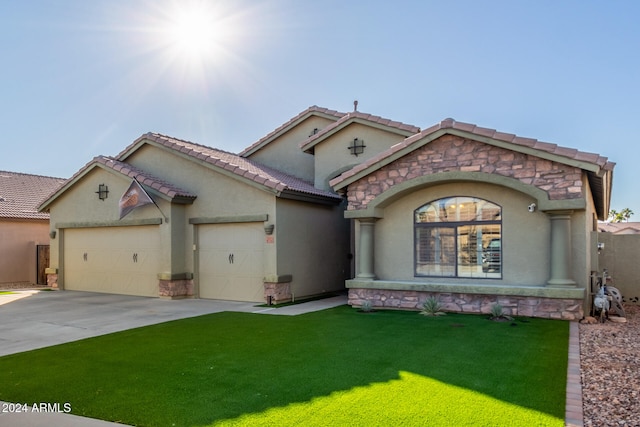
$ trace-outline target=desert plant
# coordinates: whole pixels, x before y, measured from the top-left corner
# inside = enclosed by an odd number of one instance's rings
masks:
[[[373,307],[371,301],[367,300],[365,300],[361,303],[360,310],[361,312],[365,312],[366,313],[371,312],[373,311]]]
[[[498,303],[492,305],[490,313],[490,319],[498,321],[503,320],[513,320],[513,318],[505,313],[504,309],[502,305]]]
[[[436,297],[431,297],[427,298],[423,305],[423,307],[420,313],[426,316],[441,316],[447,314],[442,311],[442,306]]]

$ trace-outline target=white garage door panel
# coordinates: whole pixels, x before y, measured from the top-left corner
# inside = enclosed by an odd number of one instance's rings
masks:
[[[262,223],[245,223],[241,224],[215,224],[199,226],[199,290],[201,298],[218,299],[240,301],[264,301],[263,273],[263,249],[264,229]]]
[[[65,230],[64,243],[64,285],[66,289],[156,297],[158,293],[158,281],[157,277],[160,251],[158,227],[106,227],[104,228],[72,229]]]

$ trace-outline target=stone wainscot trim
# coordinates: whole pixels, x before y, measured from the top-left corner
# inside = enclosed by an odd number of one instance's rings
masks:
[[[443,307],[443,311],[463,313],[488,314],[494,304],[500,304],[507,315],[574,321],[578,321],[584,317],[583,299],[585,290],[578,289],[539,287],[473,286],[441,285],[391,282],[383,281],[368,281],[353,280],[346,283],[349,290],[349,305],[360,308],[365,300],[370,302],[373,308],[412,310],[420,310],[428,298],[435,297]]]

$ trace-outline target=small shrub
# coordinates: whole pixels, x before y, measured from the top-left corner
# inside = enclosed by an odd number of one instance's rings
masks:
[[[422,309],[420,313],[426,316],[441,316],[447,314],[442,311],[442,306],[438,300],[434,297],[429,297],[424,303]]]
[[[368,313],[374,311],[372,305],[371,301],[367,300],[364,300],[361,305],[360,310],[362,312]]]
[[[490,319],[496,321],[500,321],[513,320],[513,318],[505,313],[503,306],[497,303],[491,307],[490,315]]]

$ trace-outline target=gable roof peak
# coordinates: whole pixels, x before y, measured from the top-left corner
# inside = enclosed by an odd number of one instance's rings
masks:
[[[400,134],[406,137],[420,132],[420,128],[412,125],[384,118],[383,117],[357,111],[353,111],[346,114],[338,120],[308,138],[298,145],[304,152],[311,152],[313,148],[327,137],[354,122],[361,123],[374,127],[384,128],[388,131]]]
[[[311,116],[315,115],[336,121],[346,115],[344,113],[315,105],[312,105],[263,137],[239,153],[240,157],[247,157],[264,147],[280,136]]]

